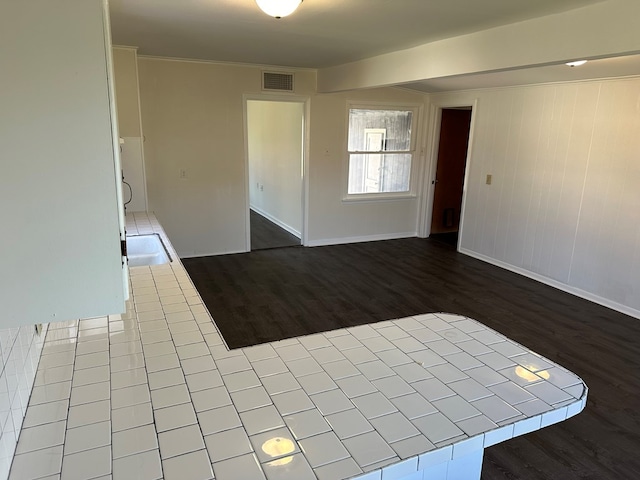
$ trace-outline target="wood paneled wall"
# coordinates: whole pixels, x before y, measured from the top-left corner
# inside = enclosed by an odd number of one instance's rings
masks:
[[[640,317],[640,78],[532,86],[451,94],[434,95],[431,100],[437,105],[468,98],[471,103],[477,99],[474,136],[469,166],[461,244],[463,251],[539,279],[633,315]],[[491,186],[485,183],[487,173],[494,177]]]

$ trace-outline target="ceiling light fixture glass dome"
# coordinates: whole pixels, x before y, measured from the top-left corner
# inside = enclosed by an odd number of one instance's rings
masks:
[[[255,0],[260,9],[267,14],[278,19],[292,14],[304,0]]]

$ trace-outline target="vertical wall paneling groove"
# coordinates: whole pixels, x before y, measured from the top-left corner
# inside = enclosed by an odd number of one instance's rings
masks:
[[[578,233],[580,228],[580,224],[582,209],[585,202],[585,192],[587,185],[590,157],[591,159],[592,147],[594,142],[595,132],[597,121],[601,89],[599,85],[597,99],[595,103],[595,111],[594,120],[592,125],[588,151],[586,158],[585,174],[583,180],[581,195],[577,215],[577,219],[574,237],[573,246],[569,268],[569,276],[568,283],[570,282],[571,272],[572,270],[576,244],[578,237]]]
[[[460,242],[461,251],[524,274],[640,318],[640,191],[637,187],[640,183],[640,77],[619,79],[552,84],[431,95],[430,100],[435,104],[478,100],[474,146],[470,160],[466,203]],[[485,184],[486,174],[494,175],[492,185]]]

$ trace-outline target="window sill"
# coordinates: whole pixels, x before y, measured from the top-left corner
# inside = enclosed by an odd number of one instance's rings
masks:
[[[376,202],[385,201],[408,200],[417,198],[416,194],[405,192],[397,194],[390,193],[382,194],[353,194],[346,196],[342,197],[342,202],[347,203]]]

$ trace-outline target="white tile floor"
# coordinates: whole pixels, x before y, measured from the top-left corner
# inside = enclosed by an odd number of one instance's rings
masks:
[[[466,449],[487,446],[577,414],[584,406],[586,391],[579,378],[472,320],[449,314],[430,314],[229,351],[179,260],[167,265],[131,268],[132,297],[125,314],[50,325],[10,478],[115,479],[251,479],[288,480],[354,478],[369,472],[376,472],[371,478],[394,478],[422,478],[421,468],[463,455]],[[137,214],[129,219],[128,232],[164,234],[153,217]]]

